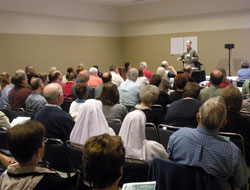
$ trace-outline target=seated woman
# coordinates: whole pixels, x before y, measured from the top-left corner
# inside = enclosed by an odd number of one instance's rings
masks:
[[[110,128],[104,115],[102,109],[102,102],[94,99],[88,99],[83,105],[81,110],[80,111],[79,116],[71,132],[70,137],[70,141],[74,143],[82,144],[83,146],[87,140],[89,138],[93,136],[100,135],[106,133],[110,134],[111,135],[115,135],[115,134],[112,128]]]
[[[177,75],[174,80],[174,82],[176,89],[175,91],[170,93],[169,98],[169,103],[171,103],[182,98],[183,96],[183,91],[185,86],[188,81],[187,77],[185,76],[187,75],[181,74],[177,74]]]
[[[168,93],[168,90],[173,88],[172,87],[172,86],[170,82],[169,83],[169,79],[167,75],[166,70],[162,67],[158,67],[158,70],[157,68],[156,74],[159,74],[161,77],[161,81],[159,85],[159,90],[161,90],[165,92],[166,93]]]
[[[136,81],[136,83],[140,85],[141,87],[145,87],[144,86],[149,84],[148,78],[146,77],[145,76],[142,68],[138,69],[138,77]]]
[[[154,158],[159,157],[157,158],[162,158],[167,159],[168,157],[167,153],[163,146],[157,142],[148,140],[146,140],[145,134],[145,130],[146,118],[144,113],[140,110],[136,110],[127,114],[122,124],[119,134],[123,140],[124,146],[126,150],[126,157],[131,158],[140,159],[149,162]]]
[[[155,111],[151,109],[152,104],[157,100],[159,93],[159,91],[157,87],[153,85],[148,85],[144,87],[143,87],[140,92],[139,95],[141,103],[136,105],[135,107],[130,110],[132,111],[138,109],[144,112],[144,113],[146,117],[146,122],[153,123],[157,126],[159,124],[164,122],[164,111],[162,110],[163,112],[160,117],[159,112],[153,112]]]
[[[117,86],[112,83],[106,83],[103,88],[100,98],[103,104],[103,112],[107,120],[110,119],[118,119],[122,121],[128,112],[126,107],[124,105],[120,104],[119,103],[119,93],[117,87]]]
[[[74,98],[72,91],[72,86],[75,85],[77,76],[75,72],[70,72],[72,73],[67,73],[66,78],[67,76],[68,81],[62,86],[64,94],[64,99],[67,100],[73,100]]]
[[[73,117],[74,121],[76,121],[78,117],[78,115],[80,111],[81,110],[82,110],[83,103],[85,102],[88,95],[87,90],[87,85],[84,83],[80,83],[76,84],[75,90],[77,97],[77,99],[71,103],[69,111],[69,114]]]
[[[118,190],[118,183],[122,176],[124,161],[125,163],[125,149],[122,142],[121,138],[117,136],[111,136],[107,134],[102,134],[104,135],[96,136],[92,137],[87,140],[83,148],[83,156],[82,160],[83,166],[83,172],[86,176],[86,179],[92,187],[92,189]]]
[[[68,180],[66,183],[65,179],[59,177],[55,172],[48,169],[39,167],[37,162],[43,157],[45,145],[44,142],[45,128],[41,123],[34,121],[29,120],[25,123],[14,127],[8,130],[7,136],[8,140],[9,149],[15,159],[18,163],[10,164],[7,169],[0,178],[0,189],[9,190],[15,189],[38,190],[50,189],[61,190],[71,189],[71,184],[68,184]]]

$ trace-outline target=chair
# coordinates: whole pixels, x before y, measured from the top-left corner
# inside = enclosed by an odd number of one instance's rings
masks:
[[[119,186],[121,186],[125,183],[136,182],[143,182],[147,181],[148,175],[148,163],[142,160],[130,158],[125,158],[125,163],[123,169],[123,175],[119,183]]]
[[[160,142],[157,130],[157,127],[152,123],[146,123],[145,130],[146,139],[148,140],[152,140],[155,141]]]
[[[12,155],[9,151],[7,139],[7,129],[5,128],[0,128],[0,152],[8,156],[12,156]]]
[[[224,136],[229,137],[229,140],[235,144],[241,151],[244,158],[245,158],[245,147],[244,140],[243,136],[237,133],[220,132],[219,132],[219,135],[223,137]]]
[[[237,87],[242,87],[244,82],[246,81],[244,80],[237,80],[236,83]]]
[[[69,112],[70,106],[73,101],[71,100],[64,100],[63,104],[59,107],[63,108],[61,109],[67,112],[68,114]]]
[[[164,123],[165,111],[163,107],[161,106],[163,105],[157,104],[153,104],[151,108],[153,113],[155,113],[155,116],[156,114],[159,122],[160,123]]]
[[[122,124],[120,120],[118,119],[109,119],[108,121],[107,119],[109,127],[113,129],[116,135],[118,135]]]
[[[158,128],[158,133],[160,141],[160,142],[164,147],[167,151],[167,149],[170,136],[174,133],[174,131],[162,129],[160,128]]]
[[[187,166],[173,162],[169,160],[159,159],[161,158],[157,158],[153,160],[149,170],[149,181],[156,181],[156,190],[212,190],[216,189],[217,190],[224,189],[220,183],[218,179],[206,173],[203,169],[196,167]]]
[[[166,130],[175,131],[179,130],[181,127],[173,126],[168,125],[164,124],[160,124],[159,126],[158,124],[158,128],[165,128]]]
[[[45,145],[45,148],[44,155],[42,160],[45,166],[45,167],[63,172],[67,173],[68,177],[70,177],[70,173],[75,171],[71,168],[71,163],[65,146],[63,142],[59,139],[57,139],[49,138]]]
[[[71,166],[75,173],[78,175],[76,187],[76,190],[78,190],[81,182],[83,178],[82,167],[82,151],[83,145],[78,144],[70,142],[71,141],[66,141],[66,146],[70,161],[71,161]]]

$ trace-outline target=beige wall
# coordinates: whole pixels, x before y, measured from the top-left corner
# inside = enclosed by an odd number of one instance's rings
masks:
[[[25,66],[30,65],[34,65],[37,71],[41,71],[43,72],[48,71],[51,66],[55,66],[63,72],[66,72],[66,68],[71,66],[76,67],[80,63],[84,63],[87,68],[95,64],[99,65],[101,70],[108,70],[110,64],[117,64],[121,62],[121,40],[117,37],[92,37],[70,36],[48,35],[36,35],[14,34],[0,34],[0,58],[1,72],[6,71],[12,73],[18,69],[24,69]]]
[[[155,72],[157,68],[160,64],[162,60],[166,60],[178,70],[182,69],[182,65],[175,59],[179,56],[177,55],[170,56],[170,37],[194,36],[198,36],[198,53],[200,58],[200,62],[204,64],[207,74],[209,74],[214,68],[219,67],[224,67],[228,74],[228,50],[224,48],[224,44],[229,43],[234,43],[236,48],[232,50],[231,65],[231,71],[233,75],[237,75],[237,71],[240,67],[240,63],[242,59],[246,59],[250,60],[250,56],[249,52],[250,48],[250,29],[234,29],[232,30],[221,30],[215,31],[183,33],[173,34],[151,35],[145,36],[123,37],[122,40],[122,56],[123,61],[130,61],[133,65],[137,67],[140,61],[144,61],[148,62],[148,66],[151,71]]]

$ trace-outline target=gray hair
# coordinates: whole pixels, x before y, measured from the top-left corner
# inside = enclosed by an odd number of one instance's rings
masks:
[[[138,70],[136,68],[132,68],[128,70],[128,79],[133,80],[131,81],[136,81],[136,80],[138,76]]]
[[[165,60],[163,60],[161,64],[162,67],[168,66],[168,62]]]
[[[223,99],[221,96],[216,96],[218,97],[211,98],[206,101],[200,108],[199,110],[200,116],[200,120],[201,124],[209,130],[216,130],[222,127],[224,122],[225,121],[227,112],[224,100]]]
[[[90,75],[94,75],[94,74],[98,73],[98,69],[94,67],[91,67],[89,70]]]
[[[55,83],[50,83],[52,84],[48,84],[44,89],[43,92],[43,96],[44,96],[48,103],[52,103],[56,101],[57,101],[58,97],[58,95],[63,93],[62,87],[59,84]]]
[[[166,70],[162,67],[158,67],[156,73],[157,74],[158,74],[162,77],[164,77],[166,74]]]
[[[139,63],[139,66],[143,68],[143,67],[147,67],[147,63],[144,61],[143,61]]]
[[[147,85],[143,87],[140,92],[139,95],[141,102],[145,103],[146,104],[150,104],[150,105],[152,104],[158,99],[159,91],[157,87],[153,85]]]
[[[23,72],[18,70],[12,78],[11,80],[12,82],[15,86],[19,86],[22,85],[22,81],[26,79],[26,74]]]

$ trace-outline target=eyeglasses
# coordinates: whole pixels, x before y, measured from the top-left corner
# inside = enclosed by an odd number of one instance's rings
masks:
[[[43,140],[44,145],[48,140],[48,138],[44,137]]]

